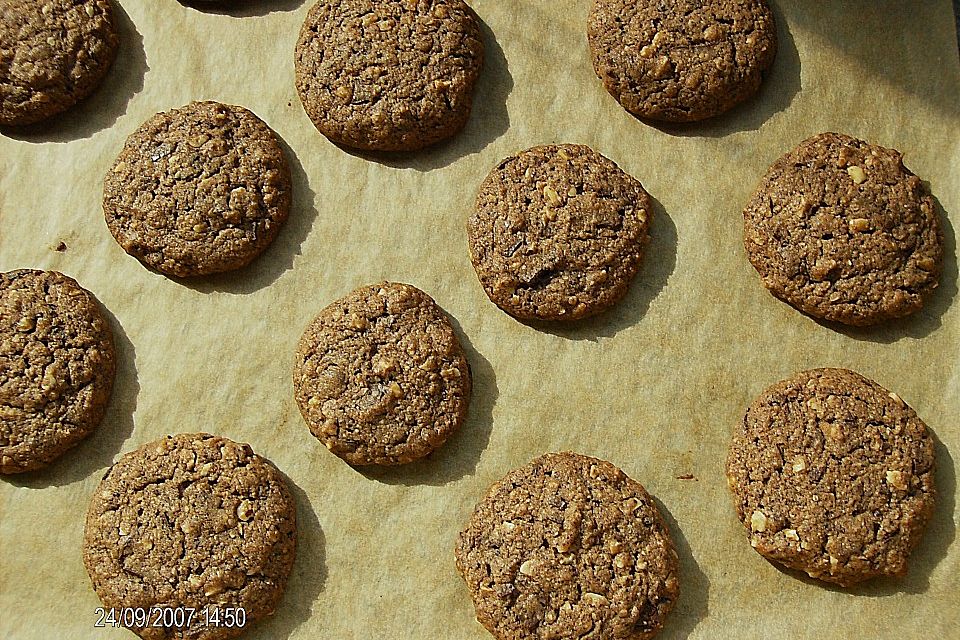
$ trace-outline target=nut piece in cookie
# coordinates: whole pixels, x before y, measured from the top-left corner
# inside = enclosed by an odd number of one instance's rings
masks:
[[[465,419],[471,391],[471,372],[461,346],[446,315],[427,294],[410,285],[386,282],[359,288],[322,310],[304,332],[297,350],[294,372],[294,391],[302,416],[313,434],[336,455],[353,465],[396,465],[422,458],[444,443]]]
[[[773,15],[765,0],[594,0],[589,17],[587,33],[594,69],[609,93],[629,112],[639,117],[657,121],[686,122],[702,120],[722,113],[756,93],[766,72],[773,63],[778,46]]]
[[[93,295],[71,278],[54,271],[19,270],[0,274],[0,473],[7,474],[25,472],[46,466],[95,430],[102,420],[112,391],[115,372],[115,355],[113,339],[109,324]]]
[[[903,166],[901,153],[838,133],[823,133],[808,139],[773,163],[744,211],[744,246],[749,259],[772,294],[811,316],[850,325],[871,325],[917,312],[938,285],[943,259],[943,233],[933,200],[920,179]]]
[[[463,0],[319,0],[308,12],[295,49],[296,87],[305,111],[320,132],[334,142],[355,149],[390,151],[419,149],[454,135],[464,127],[471,111],[474,86],[483,63],[484,47],[478,19]]]
[[[482,182],[467,228],[472,264],[488,297],[503,310],[522,320],[577,320],[608,309],[623,297],[640,266],[653,209],[650,197],[637,180],[624,172],[613,162],[585,145],[562,144],[537,146],[501,161]]]
[[[918,543],[935,507],[934,442],[925,425],[902,399],[867,378],[845,369],[818,369],[801,372],[768,388],[749,408],[734,434],[725,468],[738,517],[744,525],[751,545],[764,557],[815,578],[845,586],[879,576],[901,576],[906,573],[908,556]]]
[[[280,472],[246,445],[205,433],[173,435],[147,444],[121,457],[108,471],[94,493],[87,513],[82,557],[94,588],[105,608],[116,610],[193,610],[193,614],[186,626],[165,626],[172,620],[152,614],[145,625],[140,616],[120,617],[120,621],[146,640],[221,640],[238,636],[254,622],[272,614],[281,598],[294,561],[296,542],[296,506]],[[244,626],[224,626],[225,616],[246,622]],[[184,622],[172,617],[173,625]]]
[[[678,558],[668,531],[654,501],[642,486],[609,462],[570,452],[546,454],[513,471],[491,487],[460,534],[455,549],[456,565],[472,596],[479,622],[499,640],[564,638],[644,640],[658,633],[679,595]]]
[[[208,102],[192,102],[180,108],[154,115],[131,135],[104,180],[103,207],[107,226],[121,247],[149,267],[169,276],[192,277],[240,269],[262,253],[274,240],[287,217],[290,206],[291,181],[289,168],[276,135],[263,121],[244,107]]]
[[[33,124],[65,111],[94,91],[106,75],[117,54],[119,39],[115,28],[112,0],[0,0],[0,126],[19,126]]]

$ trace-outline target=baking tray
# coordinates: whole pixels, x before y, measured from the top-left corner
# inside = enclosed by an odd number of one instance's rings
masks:
[[[168,433],[203,430],[248,442],[286,474],[298,504],[300,543],[294,572],[276,615],[249,630],[245,638],[486,638],[453,563],[453,542],[489,484],[543,452],[569,449],[613,461],[657,497],[680,553],[682,595],[660,638],[946,638],[959,629],[955,491],[960,444],[960,312],[954,227],[960,207],[960,66],[951,1],[774,2],[781,50],[758,97],[715,120],[683,127],[651,126],[632,118],[606,93],[591,69],[585,34],[588,0],[474,1],[488,50],[471,120],[457,138],[421,153],[374,156],[347,153],[318,134],[300,107],[293,83],[293,48],[310,0],[262,0],[219,11],[165,1],[118,0],[123,49],[105,84],[93,97],[48,126],[0,134],[0,271],[26,267],[63,270],[95,294],[107,309],[118,342],[119,369],[112,403],[98,432],[47,470],[0,481],[0,638],[131,638],[126,630],[95,628],[97,600],[81,561],[85,506],[105,470],[118,455]],[[729,436],[749,403],[768,385],[799,370],[819,366],[850,367],[897,391],[937,435],[938,509],[905,577],[841,590],[779,571],[752,551],[735,516],[722,471]],[[939,289],[919,315],[872,330],[844,329],[819,323],[769,296],[743,254],[740,212],[767,166],[802,139],[825,130],[839,130],[904,152],[906,166],[929,183],[946,232],[946,267]],[[516,321],[488,302],[470,266],[464,226],[480,181],[500,159],[530,146],[553,142],[588,143],[641,181],[656,201],[647,256],[628,297],[609,313],[574,325],[531,326]],[[293,211],[274,245],[249,268],[232,274],[181,282],[150,272],[119,248],[103,224],[101,180],[129,133],[149,116],[197,98],[248,106],[281,135],[293,172]],[[359,285],[384,279],[410,282],[430,293],[453,319],[474,371],[475,389],[466,425],[430,459],[395,470],[354,470],[321,447],[301,421],[292,393],[293,352],[302,329],[323,306]]]

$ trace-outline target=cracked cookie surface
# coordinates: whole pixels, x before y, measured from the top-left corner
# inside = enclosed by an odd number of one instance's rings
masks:
[[[564,144],[537,146],[501,161],[481,184],[474,211],[467,224],[471,260],[488,297],[503,310],[522,320],[575,320],[601,312],[622,299],[641,264],[653,204],[640,182],[624,172],[612,161],[584,145]]]
[[[296,86],[305,111],[320,132],[336,143],[363,150],[414,150],[433,144],[458,132],[465,125],[471,111],[474,85],[483,64],[484,47],[478,22],[470,7],[460,0],[319,0],[308,13],[295,50]]]
[[[0,125],[20,126],[36,123],[66,110],[93,92],[107,73],[116,56],[119,42],[113,19],[113,6],[109,0],[0,0]]]
[[[654,636],[660,628],[679,595],[678,559],[667,529],[654,501],[641,485],[608,462],[569,452],[546,454],[513,471],[489,489],[458,538],[455,551],[457,568],[471,592],[479,622],[500,640],[578,638],[642,640]]]
[[[94,297],[71,278],[54,271],[19,270],[0,274],[0,474],[25,472],[46,466],[91,433],[101,422],[112,391],[115,369],[115,351],[110,327]]]
[[[763,0],[594,0],[588,21],[588,39],[595,71],[607,90],[628,111],[641,118],[672,122],[698,121],[722,113],[757,92],[764,73],[773,63],[777,47],[776,31],[772,12]]]
[[[923,422],[897,395],[855,372],[841,369],[819,369],[802,372],[770,387],[751,405],[733,437],[725,468],[738,516],[748,532],[750,543],[763,556],[818,579],[846,586],[878,576],[906,574],[908,557],[918,542],[934,509],[934,443]]]
[[[148,266],[169,276],[190,277],[235,270],[248,264],[271,244],[288,216],[291,197],[291,174],[276,136],[264,122],[244,107],[208,102],[193,102],[178,109],[156,114],[131,135],[104,180],[103,206],[107,225],[122,248]]]
[[[776,296],[811,316],[852,325],[871,325],[918,311],[938,284],[943,262],[943,234],[933,200],[919,178],[903,166],[901,153],[838,133],[824,133],[808,139],[776,161],[767,172],[744,212],[744,243],[747,255],[767,288]]]
[[[462,348],[446,315],[427,294],[408,284],[383,283],[361,287],[323,309],[305,331],[299,343],[294,370],[294,392],[302,415],[314,436],[348,464],[396,465],[419,459],[443,444],[465,419],[471,391],[471,373]]]
[[[296,506],[280,472],[246,445],[205,433],[174,435],[145,445],[121,457],[106,474],[94,494],[88,510],[84,537],[83,560],[96,592],[105,606],[114,609],[163,607],[196,609],[192,622],[186,627],[129,627],[147,640],[218,640],[235,637],[254,622],[272,613],[280,600],[294,561],[296,542]],[[243,607],[246,627],[216,627],[203,612],[228,608]]]

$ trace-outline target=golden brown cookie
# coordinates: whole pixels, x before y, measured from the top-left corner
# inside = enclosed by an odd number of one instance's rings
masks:
[[[702,120],[723,112],[753,95],[759,88],[765,71],[772,65],[777,50],[777,41],[773,15],[765,0],[594,0],[588,22],[588,37],[595,71],[607,90],[628,111],[639,117],[662,121],[683,122]]]
[[[334,453],[353,465],[396,465],[422,458],[444,443],[459,428],[466,416],[471,390],[471,373],[463,350],[446,315],[427,294],[410,285],[384,282],[359,288],[322,310],[303,334],[298,347],[294,372],[295,396],[303,416],[312,433]]]
[[[305,111],[319,131],[336,143],[361,150],[417,150],[453,135],[463,128],[471,111],[474,85],[482,66],[484,50],[479,24],[471,8],[461,0],[319,0],[308,13],[295,50],[296,86]]]
[[[819,579],[846,586],[878,576],[906,574],[908,555],[918,543],[934,509],[934,443],[923,422],[900,397],[859,374],[843,369],[817,369],[801,372],[768,388],[750,407],[734,435],[725,467],[738,516],[746,529],[751,545],[764,557]]]
[[[106,474],[92,498],[87,515],[83,548],[83,562],[103,605],[135,633],[148,640],[221,640],[238,636],[253,623],[273,613],[281,597],[294,561],[296,542],[296,506],[280,472],[248,447],[218,436],[200,433],[174,435],[145,445],[121,457]],[[190,612],[190,623],[181,625],[161,612],[165,610]],[[126,624],[139,618],[143,624]]]
[[[546,454],[509,474],[490,488],[458,538],[455,553],[457,567],[472,595],[479,622],[500,640],[551,639],[641,640],[655,636],[675,603],[679,593],[678,558],[659,510],[642,486],[609,462],[569,452]]]
[[[115,353],[111,329],[95,298],[71,278],[54,271],[19,270],[0,274],[0,473],[8,474],[29,471],[46,466],[91,433],[101,422],[112,391],[115,371]]]
[[[93,92],[106,75],[116,56],[119,42],[113,18],[113,6],[110,0],[0,0],[0,125],[26,125],[41,121],[66,110]]]
[[[107,227],[124,250],[148,266],[169,276],[190,277],[235,270],[248,264],[272,243],[288,215],[291,198],[291,174],[277,137],[263,121],[243,107],[207,102],[192,102],[180,108],[154,115],[128,138],[122,151],[105,177],[103,205]]]
[[[639,181],[622,171],[614,162],[584,145],[565,144],[537,146],[501,161],[482,183],[467,228],[472,263],[488,297],[503,310],[518,318],[528,320],[577,320],[606,310],[623,297],[640,266],[652,211],[651,200]]]
[[[747,255],[767,288],[776,296],[811,316],[852,325],[871,325],[917,312],[938,285],[943,259],[943,235],[933,200],[920,179],[903,166],[900,152],[840,134],[824,133],[810,138],[776,161],[768,171],[744,211],[744,242]]]

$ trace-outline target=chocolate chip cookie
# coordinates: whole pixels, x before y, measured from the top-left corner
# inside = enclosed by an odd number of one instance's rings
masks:
[[[84,536],[83,560],[95,590],[106,608],[121,610],[193,609],[189,624],[165,624],[153,614],[145,624],[130,625],[127,616],[117,616],[133,631],[147,640],[221,640],[239,635],[244,629],[273,612],[282,595],[294,561],[296,542],[296,506],[282,476],[270,463],[254,453],[249,446],[205,433],[173,435],[143,446],[121,457],[105,475],[89,505]],[[243,618],[244,626],[229,626],[223,623]]]
[[[471,9],[461,0],[319,0],[308,13],[295,50],[296,86],[305,111],[319,131],[337,144],[364,150],[416,150],[452,136],[463,128],[470,115],[474,85],[482,67],[484,48],[478,21]]]
[[[457,567],[472,595],[479,622],[500,640],[570,638],[625,639],[638,640],[653,637],[674,605],[679,594],[678,557],[658,508],[642,486],[610,463],[570,452],[545,454],[509,474],[490,488],[458,538],[455,551]]]
[[[0,0],[0,125],[28,125],[61,113],[92,93],[106,75],[116,56],[119,42],[114,22],[112,3],[108,0]]]
[[[234,270],[247,265],[272,243],[288,215],[291,198],[290,171],[277,137],[262,120],[245,108],[208,101],[193,102],[181,108],[156,114],[131,135],[105,178],[103,204],[107,226],[123,249],[149,267],[169,276],[190,277]]]
[[[658,121],[683,122],[702,120],[726,111],[754,94],[760,86],[764,73],[773,63],[777,47],[776,30],[772,13],[764,0],[594,0],[588,23],[588,39],[595,71],[607,90],[628,111],[639,117]]]
[[[823,133],[808,139],[776,161],[768,171],[744,211],[744,242],[747,255],[767,288],[778,298],[815,317],[852,325],[871,325],[918,311],[938,284],[943,262],[943,235],[933,200],[921,180],[903,166],[901,153],[838,133]]]
[[[821,580],[846,586],[878,576],[906,574],[908,555],[918,543],[934,508],[934,443],[923,422],[900,397],[859,374],[844,369],[817,369],[799,373],[768,388],[750,407],[734,434],[725,469],[738,516],[746,528],[751,545],[767,558]]]
[[[54,271],[19,270],[0,274],[0,473],[9,474],[25,472],[46,466],[91,433],[102,421],[112,390],[115,371],[115,351],[110,327],[94,297],[73,279]]]
[[[575,320],[601,312],[622,299],[640,266],[652,211],[651,199],[638,181],[624,172],[612,161],[585,145],[566,144],[537,146],[500,162],[481,184],[474,213],[468,220],[467,229],[472,263],[489,298],[503,310],[523,320]]]
[[[353,465],[398,465],[421,458],[443,444],[465,419],[471,391],[471,373],[461,346],[446,315],[427,294],[410,285],[385,282],[359,288],[323,309],[302,335],[297,352],[294,373],[295,396],[303,416],[312,433],[334,453]]]

